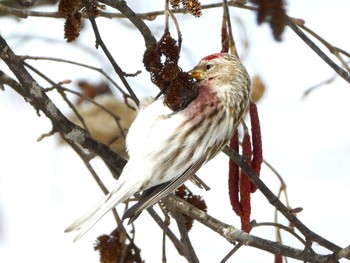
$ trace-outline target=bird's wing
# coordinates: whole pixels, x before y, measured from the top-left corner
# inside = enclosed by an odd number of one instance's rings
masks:
[[[218,154],[224,147],[227,143],[227,140],[223,140],[212,146],[208,149],[208,155],[202,156],[184,172],[173,180],[153,187],[153,188],[146,190],[137,203],[126,211],[123,216],[123,219],[130,218],[129,223],[132,223],[140,214],[143,210],[148,208],[156,203],[168,195],[175,190],[180,186],[199,170],[202,166],[204,164]]]
[[[77,230],[80,230],[78,234],[75,238],[74,241],[78,240],[81,237],[91,228],[108,212],[119,203],[124,201],[136,192],[134,189],[129,187],[123,187],[123,184],[119,184],[117,183],[114,189],[109,193],[99,202],[91,209],[66,229],[65,232],[69,232]]]
[[[147,190],[142,194],[139,201],[133,206],[126,211],[123,216],[123,219],[129,218],[129,224],[136,220],[142,211],[157,203],[157,202],[171,193],[175,190],[191,177],[194,173],[195,174],[205,161],[205,157],[203,157],[188,168],[183,174],[172,181],[161,184]]]
[[[104,197],[92,208],[78,219],[71,224],[68,228],[66,228],[64,232],[71,232],[80,229],[84,223],[96,213],[101,207],[110,197],[111,193],[109,193]]]
[[[202,156],[184,172],[173,180],[168,182],[157,185],[147,190],[142,194],[140,199],[135,205],[131,207],[125,212],[123,216],[123,220],[130,217],[129,224],[136,220],[143,210],[144,210],[155,204],[175,190],[184,183],[201,168],[203,164],[204,164],[215,156],[224,148],[227,143],[227,140],[222,140],[211,146],[208,150],[208,156]]]

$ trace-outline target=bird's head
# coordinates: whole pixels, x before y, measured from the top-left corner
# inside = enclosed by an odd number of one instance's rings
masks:
[[[244,67],[236,56],[228,53],[216,53],[205,57],[201,59],[199,63],[189,72],[192,77],[198,81],[205,80],[212,80],[216,78],[231,80],[242,77],[245,78],[249,78],[248,74]]]
[[[235,55],[227,53],[216,53],[205,57],[188,73],[199,83],[210,87],[221,96],[229,97],[228,100],[248,100],[250,91],[250,78],[245,68],[240,61]]]

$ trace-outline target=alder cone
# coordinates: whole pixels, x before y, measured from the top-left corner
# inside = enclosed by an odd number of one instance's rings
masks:
[[[171,109],[175,111],[185,108],[189,103],[197,97],[199,92],[199,88],[191,79],[189,73],[182,72],[170,83],[170,88],[166,90],[166,94],[164,99],[164,103]]]

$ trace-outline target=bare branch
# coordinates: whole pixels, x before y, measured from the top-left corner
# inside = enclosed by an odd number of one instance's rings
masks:
[[[289,232],[297,238],[306,247],[302,250],[290,247],[240,231],[233,226],[226,224],[172,195],[164,199],[165,204],[170,210],[176,220],[181,236],[181,241],[167,228],[164,232],[174,244],[178,252],[190,262],[199,262],[193,248],[187,231],[184,227],[181,213],[188,215],[219,234],[233,244],[239,242],[231,252],[224,258],[223,262],[244,245],[254,247],[272,253],[310,262],[335,262],[344,257],[350,259],[350,246],[343,249],[313,232],[309,229],[294,215],[294,211],[289,206],[286,195],[287,205],[283,204],[278,198],[285,189],[285,183],[276,171],[281,181],[281,187],[278,196],[274,195],[269,189],[257,176],[241,156],[229,148],[225,148],[224,152],[237,163],[274,207],[284,215],[304,236],[298,235],[288,227],[275,223],[252,223],[251,226],[271,225]],[[35,58],[26,56],[20,58],[14,54],[4,39],[0,35],[0,57],[16,76],[17,81],[0,70],[0,89],[6,84],[16,91],[39,112],[43,112],[51,121],[53,127],[49,135],[59,132],[83,160],[86,166],[105,194],[108,190],[90,164],[91,156],[98,155],[102,158],[115,174],[120,174],[126,161],[114,152],[107,146],[91,138],[87,131],[70,122],[51,101],[46,92],[34,79],[26,69],[24,59]],[[164,15],[164,10],[139,14],[134,13],[128,6],[125,0],[101,0],[100,2],[118,10],[122,13],[113,13],[99,12],[100,17],[110,17],[127,18],[138,30],[142,35],[147,48],[156,46],[156,41],[151,31],[142,19],[151,19],[159,15]],[[100,46],[125,86],[129,94],[119,87],[103,70],[79,63],[60,59],[49,59],[73,64],[99,71],[120,90],[125,99],[132,98],[138,105],[139,101],[126,80],[126,75],[116,62],[104,43],[98,30],[95,18],[89,10],[90,1],[85,0],[87,12],[83,12],[83,16],[90,20],[96,39],[96,47]],[[350,83],[350,76],[317,47],[303,32],[300,28],[314,36],[334,54],[348,71],[350,70],[341,55],[350,56],[346,51],[335,47],[306,27],[295,24],[291,17],[288,24],[302,40],[306,43],[330,66],[341,76]],[[202,9],[215,8],[224,6],[225,17],[231,40],[231,45],[234,45],[232,32],[229,17],[229,6],[256,11],[255,7],[250,6],[236,2],[224,0],[223,2],[202,6]],[[0,4],[0,11],[23,18],[30,16],[61,18],[58,12],[40,12],[9,7]],[[179,37],[178,43],[181,48],[181,36],[180,27],[173,13],[184,13],[188,11],[184,9],[166,10],[166,19],[173,18]],[[335,253],[328,255],[321,255],[314,252],[311,248],[313,241]],[[160,227],[163,229],[164,223],[153,209],[149,207],[148,211]],[[44,78],[65,96],[65,91],[75,92],[60,87],[48,78]],[[114,214],[119,226],[122,226],[122,221],[114,209]],[[119,125],[118,116],[107,110],[113,117]],[[85,154],[80,145],[89,150],[92,154]],[[127,234],[123,226],[121,232]],[[40,71],[36,71],[41,77]],[[128,237],[132,243],[132,238]]]
[[[334,46],[327,41],[319,35],[314,32],[314,31],[302,24],[303,25],[297,25],[301,28],[310,34],[318,40],[325,46],[327,47],[330,52],[336,56],[346,70],[350,73],[350,69],[348,65],[340,55],[340,53],[341,53],[349,58],[350,58],[350,54],[344,50]]]
[[[312,86],[313,87],[310,87],[306,90],[305,90],[303,94],[303,98],[305,98],[307,96],[316,89],[324,85],[331,84],[338,76],[338,74],[334,74],[334,75],[327,79],[317,84]]]
[[[227,155],[239,165],[242,170],[248,175],[250,179],[258,188],[265,196],[271,204],[277,208],[293,225],[304,235],[307,241],[314,241],[328,249],[334,252],[337,252],[342,248],[313,232],[308,228],[284,205],[260,179],[246,162],[244,158],[242,157],[236,152],[230,148],[231,147],[226,146],[223,151]]]
[[[294,236],[297,239],[303,244],[306,245],[306,243],[305,241],[300,235],[296,234],[294,230],[290,227],[285,226],[281,224],[277,223],[264,222],[258,223],[256,221],[252,221],[251,224],[251,228],[265,226],[270,226],[285,230],[287,232]]]
[[[136,95],[126,80],[124,73],[117,63],[116,62],[106,46],[103,41],[100,35],[95,19],[92,14],[90,3],[86,3],[86,7],[89,11],[89,19],[95,34],[96,42],[96,49],[100,46],[105,54],[112,65],[115,71],[118,75],[120,79],[121,80],[128,91],[132,100],[136,103],[137,106],[139,106],[140,102]]]
[[[187,203],[180,198],[174,195],[170,195],[163,200],[169,209],[175,209],[193,218],[219,234],[232,244],[239,242],[244,245],[253,247],[264,250],[273,254],[279,254],[300,260],[309,262],[328,263],[337,261],[332,260],[330,255],[323,256],[307,250],[300,250],[287,246],[246,233],[220,221],[199,209]]]
[[[220,262],[220,263],[224,263],[227,262],[228,259],[235,253],[243,246],[243,243],[238,243],[238,244],[234,246],[234,247]]]
[[[172,231],[168,228],[166,228],[165,231],[166,234],[172,242],[180,255],[185,254],[184,252],[187,249],[182,242],[178,240],[178,239]],[[159,216],[153,208],[154,207],[151,207],[147,209],[147,211],[153,219],[158,225],[163,230],[164,222]]]
[[[130,9],[127,4],[126,1],[116,0],[100,0],[99,2],[103,3],[112,7],[120,11],[125,17],[129,19],[140,32],[144,38],[146,47],[147,48],[155,46],[157,42],[153,34],[141,18],[140,16],[139,16]]]
[[[10,14],[16,16],[20,18],[27,18],[30,16],[36,17],[55,18],[62,18],[64,17],[57,12],[50,12],[36,11],[11,7],[5,6],[7,5],[0,4],[0,12],[2,12],[6,14]]]
[[[224,20],[227,24],[227,25],[229,45],[230,49],[232,54],[235,54],[238,58],[238,53],[236,45],[234,39],[232,29],[230,14],[228,6],[228,1],[226,0],[223,1]]]
[[[145,43],[147,47],[152,45],[156,42],[152,33],[141,19],[151,20],[155,19],[158,15],[164,15],[164,10],[148,12],[144,13],[135,13],[123,2],[125,1],[100,0],[100,2],[115,8],[119,10],[122,13],[114,13],[99,11],[99,17],[112,18],[126,18],[130,20],[140,31],[143,35],[145,39]],[[0,12],[3,12],[7,14],[13,15],[19,18],[37,17],[50,18],[63,18],[65,17],[58,12],[50,12],[38,11],[9,7],[0,3]],[[254,11],[257,9],[255,7],[241,4],[237,2],[230,1],[227,5]],[[217,3],[202,5],[202,9],[206,9],[219,8],[223,6],[222,2]],[[189,12],[184,8],[183,8],[169,10],[173,13],[182,13],[184,14]],[[87,15],[83,14],[86,19]]]
[[[177,211],[171,211],[171,214],[172,216],[176,221],[181,237],[181,240],[183,244],[184,244],[186,248],[186,252],[185,256],[186,258],[189,262],[198,263],[200,262],[196,254],[189,237],[187,228],[186,228],[185,224],[185,220],[182,214]]]
[[[2,71],[0,69],[0,83],[3,88],[3,85],[7,85],[9,86],[15,90],[20,94],[24,93],[25,91],[21,85],[20,83],[19,83],[15,80]]]
[[[143,21],[142,18],[146,19],[151,17],[155,17],[159,15],[163,15],[165,11],[159,11],[136,14],[128,7],[125,1],[101,0],[100,2],[110,6],[119,10],[123,14],[113,14],[100,12],[100,16],[109,17],[109,18],[116,17],[121,18],[126,17],[131,21],[144,37],[146,47],[156,46],[156,41],[151,31]],[[345,80],[350,84],[350,77],[348,73],[342,69],[336,64],[322,51],[303,33],[293,21],[293,18],[289,17],[288,20],[288,26],[308,45],[331,67]],[[48,12],[38,12],[19,9],[3,6],[5,5],[0,4],[0,10],[17,16],[25,19],[28,16],[51,17],[57,18],[61,16],[56,12],[52,13]],[[338,54],[339,52],[349,57],[349,53],[340,48],[336,48],[326,43],[322,41],[337,57],[346,68],[350,70],[343,59]],[[247,5],[237,2],[231,1],[227,2],[227,6],[232,6],[253,11],[257,11],[257,8],[252,6]],[[202,6],[202,9],[208,9],[222,7],[223,3],[215,3]],[[187,9],[176,9],[170,11],[173,13],[186,13]],[[309,29],[304,27],[305,31]]]
[[[337,260],[343,258],[349,258],[350,254],[350,245],[340,250],[336,253],[334,254],[334,258]]]
[[[20,84],[11,86],[18,93],[37,110],[42,111],[51,121],[53,126],[53,130],[64,134],[67,139],[71,140],[85,148],[86,148],[98,155],[107,162],[116,174],[120,174],[126,162],[124,159],[114,152],[107,146],[91,138],[83,129],[69,121],[59,110],[45,93],[43,88],[39,86],[37,82],[32,77],[24,67],[22,62],[13,52],[4,39],[0,35],[0,57],[7,65],[17,78]]]
[[[290,18],[289,20],[288,18],[288,25],[305,43],[319,56],[340,76],[346,81],[350,84],[350,76],[346,71],[341,68],[335,63],[313,42],[305,35],[293,21],[294,20]]]
[[[105,71],[101,68],[99,68],[85,64],[69,60],[60,58],[51,57],[47,57],[31,56],[26,55],[24,56],[18,56],[23,60],[28,60],[26,59],[35,60],[44,60],[60,62],[71,64],[90,69],[98,72],[104,76],[107,80],[111,82],[113,86],[114,86],[121,92],[124,97],[126,97],[130,98],[130,94],[129,96],[109,75],[105,73]]]
[[[71,93],[75,95],[83,98],[93,104],[97,107],[100,108],[113,118],[117,126],[122,137],[125,138],[126,136],[124,131],[120,122],[121,120],[120,116],[118,116],[118,115],[99,103],[80,93],[70,89],[60,86],[56,87],[56,90],[61,91],[65,91]],[[117,139],[118,137],[114,138]],[[114,141],[113,139],[112,142]]]
[[[83,118],[78,112],[75,106],[69,100],[66,95],[60,87],[61,86],[57,84],[49,78],[44,74],[38,70],[27,63],[23,61],[23,65],[31,70],[37,74],[49,83],[54,87],[56,88],[56,89],[63,99],[78,118],[86,132],[90,135],[90,133],[87,127]],[[52,133],[56,132],[53,129]]]

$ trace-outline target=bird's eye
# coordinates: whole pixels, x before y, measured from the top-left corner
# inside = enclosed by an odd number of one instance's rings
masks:
[[[213,66],[211,64],[207,64],[206,66],[206,70],[208,70]]]

